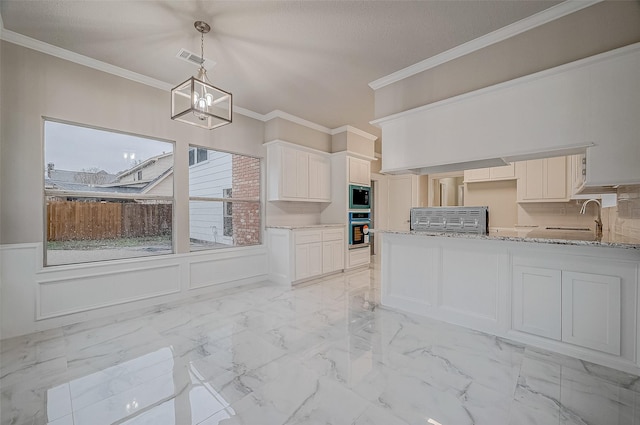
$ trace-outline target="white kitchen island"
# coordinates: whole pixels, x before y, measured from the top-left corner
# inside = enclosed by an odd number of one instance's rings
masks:
[[[640,245],[610,242],[533,239],[516,235],[505,237],[401,232],[378,232],[382,237],[381,277],[382,281],[381,304],[386,307],[419,314],[561,353],[635,374],[640,374],[639,297]]]

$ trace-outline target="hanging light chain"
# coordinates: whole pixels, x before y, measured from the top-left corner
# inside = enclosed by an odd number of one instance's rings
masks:
[[[204,67],[204,61],[205,63],[204,54],[204,32],[201,32],[201,67]]]

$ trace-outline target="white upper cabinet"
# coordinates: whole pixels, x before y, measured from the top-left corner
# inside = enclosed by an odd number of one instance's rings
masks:
[[[308,180],[309,198],[314,199],[330,200],[330,172],[331,164],[329,159],[322,156],[310,154],[308,160]]]
[[[349,183],[359,185],[370,186],[371,182],[370,171],[370,161],[358,158],[352,157],[348,157],[348,169]]]
[[[518,175],[517,192],[518,202],[559,202],[568,201],[570,197],[570,192],[568,189],[568,178],[569,176],[568,157],[562,157],[548,158],[518,162],[516,166]]]
[[[278,200],[312,202],[331,202],[330,188],[331,174],[331,166],[328,154],[322,152],[300,147],[284,142],[272,142],[267,145],[267,196],[270,201]]]
[[[586,158],[585,154],[580,154],[576,155],[569,156],[570,168],[570,176],[571,194],[574,195],[580,192],[585,184],[586,168]]]
[[[516,178],[515,171],[515,163],[504,166],[466,170],[464,172],[464,182],[480,182],[491,181],[512,180]]]
[[[587,149],[585,186],[589,187],[622,184],[640,184],[640,167],[638,163],[640,156],[640,121],[638,113],[640,107],[640,43],[636,43],[625,48],[617,49],[618,54],[613,54],[610,59],[597,62],[593,67],[591,74],[592,79],[588,89],[590,96],[588,130],[589,137],[596,145]]]

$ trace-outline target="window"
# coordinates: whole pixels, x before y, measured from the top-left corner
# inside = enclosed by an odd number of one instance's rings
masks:
[[[46,266],[136,257],[172,253],[173,193],[173,144],[143,137],[67,124],[46,120],[44,128],[44,170],[46,217],[45,260]],[[140,182],[143,173],[149,182]]]
[[[189,151],[189,166],[191,166],[197,163],[203,162],[208,160],[208,153],[207,149],[199,148],[191,148]]]
[[[206,161],[208,158],[208,153],[206,149],[197,148],[197,161],[198,163]]]
[[[261,243],[260,180],[260,159],[252,157],[193,147],[190,152],[198,152],[195,157],[205,159],[189,165],[189,194],[190,242],[191,250],[214,249],[238,246],[256,245]]]

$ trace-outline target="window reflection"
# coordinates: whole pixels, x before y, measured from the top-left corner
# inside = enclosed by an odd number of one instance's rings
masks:
[[[181,364],[179,357],[174,358],[173,347],[165,347],[158,350],[104,369],[47,390],[47,420],[52,424],[59,420],[65,419],[67,423],[89,423],[96,425],[118,423],[129,425],[147,424],[180,425],[205,423],[209,425],[216,424],[235,415],[230,405],[193,363]]]

